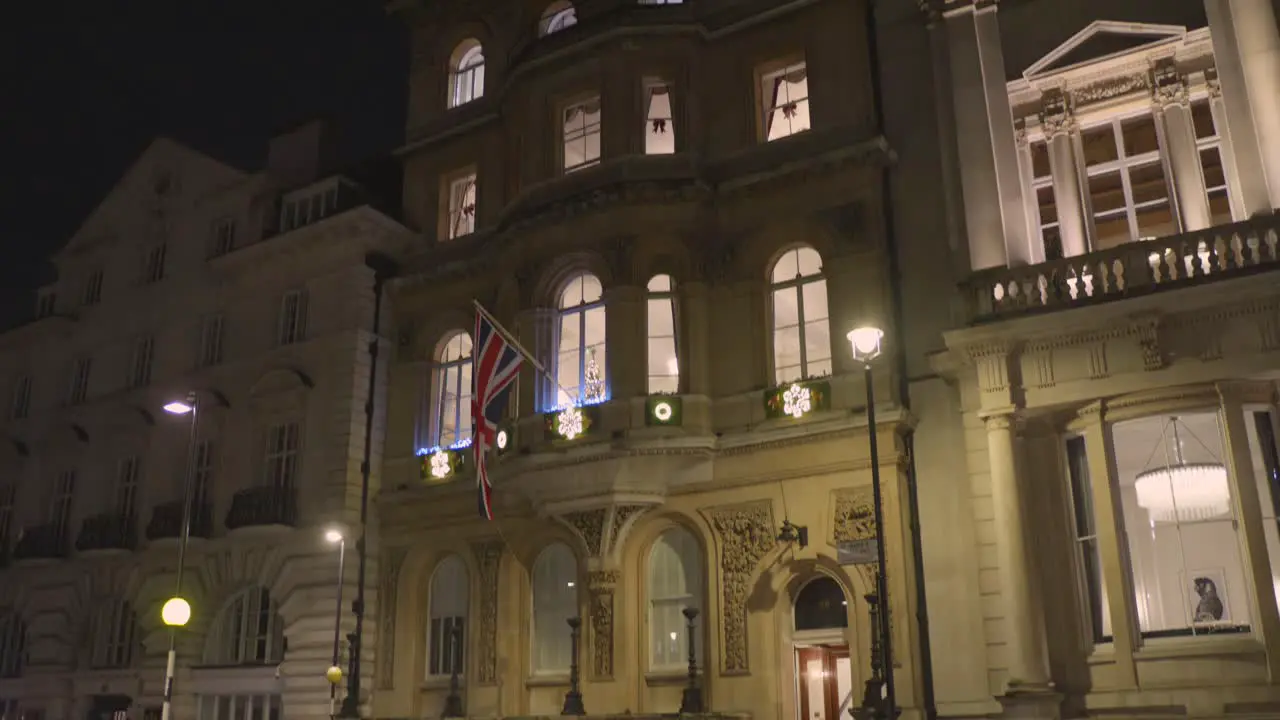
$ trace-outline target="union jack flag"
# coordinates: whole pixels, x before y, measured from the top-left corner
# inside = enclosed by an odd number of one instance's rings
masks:
[[[473,347],[473,392],[472,396],[473,444],[475,456],[479,511],[487,520],[492,520],[491,488],[486,465],[486,451],[496,443],[498,427],[522,362],[522,353],[507,340],[485,313],[477,309],[475,340]]]

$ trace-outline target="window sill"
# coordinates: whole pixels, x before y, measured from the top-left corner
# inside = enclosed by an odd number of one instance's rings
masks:
[[[426,691],[445,690],[449,688],[451,683],[451,676],[434,676],[426,679],[420,684],[420,690]],[[458,675],[458,684],[460,689],[465,688],[465,681],[462,675]]]
[[[546,673],[544,674],[534,674],[526,679],[526,686],[531,688],[536,687],[544,687],[567,686],[570,684],[570,676],[566,673],[562,674],[558,673]]]
[[[647,672],[644,677],[647,687],[685,685],[688,680],[688,670],[679,670],[671,669],[669,670],[660,670]],[[700,679],[703,674],[700,670],[697,675]]]
[[[1170,659],[1185,659],[1250,654],[1265,655],[1265,646],[1254,636],[1240,637],[1209,637],[1200,638],[1173,638],[1149,640],[1133,654],[1135,661],[1154,661]]]

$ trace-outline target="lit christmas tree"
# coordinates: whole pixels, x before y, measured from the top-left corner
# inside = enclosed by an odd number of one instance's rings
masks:
[[[589,404],[599,402],[604,399],[605,390],[604,383],[594,349],[589,349],[585,369],[583,402]]]

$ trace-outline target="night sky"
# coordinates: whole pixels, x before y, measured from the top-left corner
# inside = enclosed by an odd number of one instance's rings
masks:
[[[47,256],[59,249],[154,137],[164,134],[244,170],[261,168],[268,139],[275,131],[321,115],[336,121],[342,141],[341,157],[354,161],[395,148],[403,134],[407,63],[405,33],[398,21],[385,15],[380,0],[110,0],[14,3],[0,20],[0,328],[29,318],[35,287],[54,278]]]

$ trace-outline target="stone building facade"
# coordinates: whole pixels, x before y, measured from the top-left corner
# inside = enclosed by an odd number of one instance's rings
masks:
[[[413,38],[404,176],[405,219],[425,240],[390,291],[398,343],[390,374],[384,489],[380,504],[382,616],[374,713],[382,717],[423,717],[441,714],[455,678],[466,715],[476,717],[559,714],[576,659],[586,708],[593,715],[674,713],[681,705],[691,639],[708,709],[771,718],[843,716],[869,674],[871,566],[839,562],[836,543],[872,535],[869,432],[876,432],[886,493],[890,592],[895,619],[915,617],[917,603],[904,432],[908,426],[892,352],[874,365],[878,424],[868,428],[864,376],[844,335],[858,325],[880,325],[895,346],[883,177],[893,157],[879,130],[865,4],[840,0],[770,2],[495,2],[397,4]],[[524,367],[490,467],[496,519],[479,516],[470,438],[470,356],[476,315],[473,299],[489,310],[535,359]],[[909,718],[922,717],[924,685],[918,624],[895,620],[897,695]],[[575,658],[568,618],[581,618],[581,643]],[[805,528],[805,542],[780,536],[787,523]],[[697,609],[691,633],[681,610]]]
[[[1016,712],[1032,717],[1154,717],[1259,718],[1280,715],[1280,690],[1276,685],[1278,536],[1276,275],[1280,196],[1280,36],[1272,0],[1181,2],[948,2],[928,7],[942,188],[935,236],[909,235],[903,251],[918,258],[929,247],[950,263],[902,263],[909,321],[950,327],[920,357],[933,376],[914,383],[924,560],[933,644],[949,651],[934,658],[935,691],[942,714],[973,717]],[[927,291],[941,282],[959,284],[961,303],[940,308]]]
[[[40,319],[0,336],[0,393],[4,406],[0,469],[0,716],[29,718],[140,717],[159,717],[169,639],[159,607],[174,592],[184,484],[192,488],[191,539],[182,586],[194,609],[191,624],[177,635],[176,717],[258,719],[327,715],[329,694],[323,671],[330,664],[338,574],[337,552],[321,538],[321,528],[335,521],[355,525],[359,505],[375,277],[364,262],[366,253],[400,253],[410,234],[370,203],[363,188],[345,176],[323,176],[324,127],[310,123],[274,139],[264,171],[245,173],[166,138],[151,144],[54,259],[59,279],[40,294]],[[199,421],[161,408],[194,392]]]

